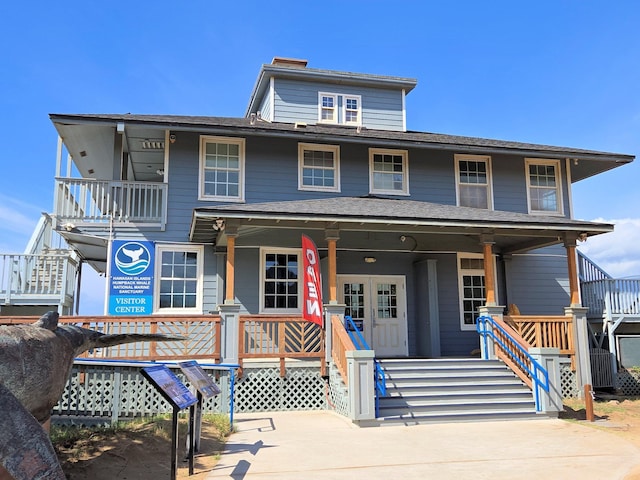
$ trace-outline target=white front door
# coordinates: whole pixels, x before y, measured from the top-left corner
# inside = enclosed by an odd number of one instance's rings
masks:
[[[407,356],[407,344],[406,297],[405,276],[338,276],[340,300],[346,305],[346,314],[352,316],[356,323],[362,325],[362,332],[365,339],[374,350],[377,357]]]

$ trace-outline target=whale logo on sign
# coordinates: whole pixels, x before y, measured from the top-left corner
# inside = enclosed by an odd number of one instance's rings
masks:
[[[146,271],[150,264],[150,254],[148,250],[143,244],[136,242],[129,242],[124,244],[116,251],[115,258],[115,264],[119,271],[126,275],[134,276],[135,275],[139,275]]]

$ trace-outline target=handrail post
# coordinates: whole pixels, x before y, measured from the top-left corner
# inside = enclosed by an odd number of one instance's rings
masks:
[[[221,330],[220,347],[221,363],[239,364],[239,329],[239,318],[240,304],[225,303],[218,306],[219,312],[221,319]]]
[[[372,420],[376,419],[375,402],[374,354],[374,350],[350,350],[346,352],[347,367],[349,382],[349,417],[354,421],[360,423],[364,421]]]
[[[337,316],[341,322],[343,322],[346,305],[342,304],[324,304],[325,323],[324,328],[326,333],[325,338],[325,362],[330,363],[332,359],[332,317]]]
[[[533,359],[537,361],[548,373],[548,377],[542,379],[538,382],[534,382],[533,388],[534,397],[536,400],[536,407],[539,413],[545,414],[549,416],[557,417],[559,412],[563,410],[562,394],[561,389],[561,379],[559,359],[560,350],[557,348],[540,348],[537,347],[529,349],[529,353]],[[545,384],[548,384],[548,392],[541,386]],[[544,374],[542,372],[535,370],[536,375]]]
[[[496,355],[493,337],[489,334],[484,336],[484,339],[481,339],[481,346],[480,344],[482,358],[486,360],[492,360],[497,358]],[[488,316],[495,319],[503,320],[504,308],[503,306],[489,306],[485,305],[479,307],[478,310],[480,316]],[[491,324],[486,324],[484,328],[492,329]]]

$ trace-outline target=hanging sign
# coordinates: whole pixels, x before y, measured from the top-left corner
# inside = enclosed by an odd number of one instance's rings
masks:
[[[153,274],[154,252],[154,242],[125,240],[113,240],[111,249],[109,289],[109,315],[151,315],[153,311],[153,297],[154,279]]]
[[[315,323],[322,327],[323,323],[322,306],[322,292],[318,252],[315,244],[312,239],[305,235],[302,235],[303,271],[303,318],[310,322]]]

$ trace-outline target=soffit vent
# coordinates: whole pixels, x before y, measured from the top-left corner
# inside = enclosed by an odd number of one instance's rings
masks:
[[[141,145],[143,150],[163,150],[164,148],[164,141],[155,139],[145,139],[141,141]]]

